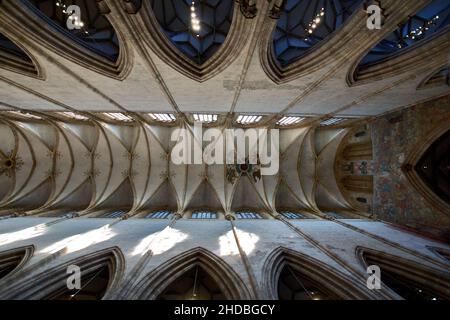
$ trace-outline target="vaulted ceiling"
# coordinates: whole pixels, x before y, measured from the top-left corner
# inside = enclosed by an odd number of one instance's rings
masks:
[[[230,180],[226,165],[214,164],[178,165],[171,161],[172,150],[176,142],[170,139],[177,128],[186,128],[193,140],[191,128],[185,123],[170,127],[137,122],[130,124],[115,124],[92,120],[63,122],[47,117],[27,121],[10,115],[3,115],[0,125],[2,141],[0,145],[0,180],[1,184],[0,209],[11,209],[32,214],[48,212],[54,209],[77,210],[87,213],[102,209],[120,208],[133,213],[164,208],[179,212],[205,208],[228,212],[250,209],[269,213],[291,208],[308,212],[319,212],[323,210],[349,210],[353,209],[342,194],[336,181],[334,163],[337,151],[344,137],[350,132],[346,129],[324,129],[302,128],[280,130],[280,170],[277,175],[263,176],[259,180],[251,175],[241,174]]]
[[[447,0],[423,0],[403,2],[393,0],[380,1],[385,18],[381,29],[369,30],[366,26],[368,16],[362,1],[323,0],[319,1],[291,0],[200,1],[194,8],[200,27],[198,32],[191,28],[191,1],[134,1],[114,0],[90,1],[4,0],[0,5],[0,107],[8,109],[15,107],[33,110],[60,110],[154,112],[214,112],[227,114],[233,112],[268,114],[275,118],[285,114],[298,114],[316,117],[340,116],[368,117],[450,93],[447,80],[432,86],[420,86],[448,66],[448,54],[450,43],[448,8]],[[81,9],[82,29],[67,30],[63,5],[77,4]],[[367,66],[367,53],[380,57],[382,51],[382,59]],[[309,29],[318,17],[317,27],[309,33]],[[422,32],[412,40],[411,31]]]
[[[1,174],[0,207],[5,208],[22,208],[36,212],[52,209],[69,208],[90,212],[98,209],[123,207],[134,212],[144,209],[166,207],[179,211],[198,208],[214,208],[226,212],[249,208],[271,212],[290,207],[313,212],[354,209],[352,202],[343,194],[335,175],[335,159],[349,130],[345,126],[359,123],[389,111],[439,97],[450,93],[448,76],[450,43],[449,8],[447,1],[439,0],[396,1],[386,0],[379,2],[384,16],[381,29],[370,30],[367,25],[366,1],[320,0],[203,0],[199,1],[133,0],[57,0],[2,0],[0,4],[0,86],[1,140],[0,148]],[[174,143],[169,140],[175,128],[189,128],[192,124],[192,113],[219,114],[216,128],[252,127],[238,124],[235,119],[240,113],[264,116],[256,126],[274,128],[282,116],[295,115],[306,119],[280,131],[281,160],[279,173],[256,181],[246,175],[229,182],[225,165],[173,165],[169,156]],[[165,112],[174,117],[172,125],[161,125],[149,118],[149,113]],[[103,112],[121,112],[135,121],[106,121]],[[328,128],[319,125],[331,117],[348,117],[352,120]],[[87,120],[64,119],[57,115],[58,111],[68,111]],[[80,7],[78,21],[68,14],[70,4]],[[28,117],[11,114],[8,110],[28,112]]]

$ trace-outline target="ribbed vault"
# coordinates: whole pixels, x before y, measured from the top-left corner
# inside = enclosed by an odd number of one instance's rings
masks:
[[[54,211],[81,211],[85,214],[120,208],[131,215],[143,216],[142,211],[168,209],[182,213],[188,210],[201,210],[210,209],[228,214],[240,210],[254,210],[271,213],[290,208],[316,213],[322,209],[332,210],[351,209],[350,205],[340,191],[334,172],[334,160],[347,130],[306,127],[299,129],[280,130],[280,161],[278,174],[260,177],[256,174],[242,174],[230,181],[230,170],[240,170],[237,165],[211,164],[176,164],[170,159],[174,144],[169,137],[181,128],[186,128],[193,145],[200,146],[189,126],[182,123],[178,126],[166,127],[137,121],[129,123],[113,124],[93,119],[89,121],[54,121],[49,112],[44,120],[19,120],[6,117],[0,126],[3,138],[0,147],[2,166],[0,177],[3,182],[1,208],[34,214],[48,214]],[[252,144],[249,149],[258,147]],[[203,149],[209,144],[203,143]]]

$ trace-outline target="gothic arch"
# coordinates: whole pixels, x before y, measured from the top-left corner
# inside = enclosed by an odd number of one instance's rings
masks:
[[[265,24],[262,32],[259,49],[259,54],[262,67],[269,78],[275,83],[280,84],[289,82],[316,71],[325,65],[329,65],[336,61],[336,57],[329,54],[330,50],[334,52],[345,51],[347,44],[355,35],[360,30],[360,26],[365,23],[367,17],[366,12],[363,7],[363,1],[346,2],[351,3],[350,7],[342,11],[347,13],[345,17],[329,19],[337,23],[333,27],[332,32],[327,33],[324,37],[313,44],[300,56],[289,63],[283,65],[278,61],[274,46],[274,36],[277,32],[277,20],[273,20]],[[337,5],[332,1],[327,2],[328,10],[331,5]],[[299,36],[298,42],[304,42],[306,44],[311,40],[305,41]],[[302,25],[299,24],[295,30],[303,30]],[[278,7],[280,17],[284,10]],[[316,1],[308,1],[312,5],[316,5]],[[286,31],[286,33],[292,35],[292,31]],[[340,25],[336,22],[344,20]],[[344,6],[340,2],[338,5]],[[302,22],[306,26],[307,22]],[[312,38],[316,38],[313,34]]]
[[[114,290],[120,281],[125,267],[125,259],[121,251],[118,247],[112,247],[76,258],[52,268],[44,270],[37,274],[30,277],[21,278],[18,282],[14,283],[0,295],[1,299],[28,300],[35,300],[50,299],[63,291],[67,290],[67,268],[72,265],[76,265],[80,267],[81,271],[81,276],[89,276],[96,273],[104,267],[107,267],[109,272],[109,280],[104,297],[112,290]]]
[[[398,75],[414,71],[421,67],[431,69],[437,68],[443,64],[447,63],[448,58],[446,53],[450,45],[450,38],[449,31],[450,29],[448,16],[450,8],[449,4],[438,3],[434,1],[423,7],[414,14],[405,22],[398,25],[396,29],[385,38],[361,55],[351,67],[347,76],[347,82],[349,86],[355,86],[394,77]],[[439,17],[437,21],[433,20],[434,15]],[[419,31],[422,36],[416,35]]]
[[[156,268],[148,274],[131,290],[131,294],[127,297],[128,299],[149,300],[155,300],[164,290],[164,289],[190,269],[195,266],[199,266],[214,279],[221,290],[226,299],[233,300],[248,300],[254,298],[240,277],[227,263],[217,256],[206,249],[198,247],[185,252],[169,260]]]
[[[426,89],[443,86],[450,86],[450,66],[444,66],[446,67],[441,67],[435,70],[424,79],[419,85],[417,89],[419,90]]]
[[[402,170],[408,181],[413,188],[419,192],[422,197],[433,207],[446,215],[450,215],[450,204],[445,201],[434,192],[423,180],[415,169],[416,166],[427,151],[434,143],[437,140],[449,131],[448,118],[442,121],[434,130],[415,144],[414,147],[410,152],[402,166]]]
[[[351,67],[347,76],[347,82],[349,86],[361,85],[385,79],[392,78],[398,75],[414,71],[422,67],[434,68],[447,61],[447,55],[444,53],[448,51],[450,44],[449,27],[439,33],[410,47],[400,51],[382,60],[371,63],[363,64],[363,60],[367,52],[358,59]],[[434,58],[429,59],[430,55]]]
[[[43,80],[45,77],[44,72],[37,60],[32,54],[17,41],[13,40],[1,32],[0,33],[0,67],[7,70],[18,73],[35,78]]]
[[[91,30],[80,30],[77,34],[62,27],[63,20],[57,18],[61,15],[50,11],[46,13],[40,10],[40,4],[47,0],[4,1],[2,18],[5,22],[5,28],[12,29],[12,26],[21,25],[21,30],[9,30],[13,33],[23,33],[27,39],[21,39],[22,43],[31,39],[68,60],[106,76],[120,80],[124,80],[132,69],[132,54],[127,42],[120,28],[113,27],[118,23],[114,15],[110,15],[110,10],[105,1],[86,2],[81,0],[77,0],[76,4],[96,11],[91,13],[89,17],[100,17],[101,23],[90,29],[100,30],[99,35],[95,34],[92,41]],[[102,37],[106,32],[110,32],[113,45],[98,45],[99,40],[95,38]],[[52,8],[55,4],[51,2],[49,6],[44,3],[44,9]],[[117,44],[117,52],[110,48]],[[83,20],[88,26],[90,21]],[[88,35],[83,34],[88,31]],[[62,7],[53,7],[62,9]]]
[[[23,268],[24,266],[34,254],[34,245],[22,247],[20,248],[16,248],[0,252],[0,280],[6,279],[14,274]]]
[[[154,13],[150,0],[144,0],[138,13],[134,16],[130,18],[139,30],[143,30],[143,40],[157,55],[161,60],[182,74],[198,82],[203,82],[210,79],[224,70],[235,61],[242,51],[247,41],[252,22],[241,13],[239,5],[234,4],[232,22],[224,41],[211,57],[201,63],[194,62],[178,49],[168,38],[162,29]]]
[[[450,298],[450,272],[446,272],[421,264],[417,262],[365,247],[356,247],[356,253],[362,265],[366,270],[369,265],[376,265],[380,267],[381,271],[381,280],[383,283],[383,272],[387,271],[396,276],[396,278],[409,282],[413,286],[422,290],[431,292],[441,298],[448,299]],[[398,294],[386,285],[382,286],[382,290],[389,293],[393,298],[397,299],[400,295]]]
[[[427,247],[427,248],[440,258],[446,260],[449,264],[450,262],[450,250],[438,247],[428,246]]]
[[[263,288],[266,288],[268,298],[278,300],[278,282],[282,271],[287,264],[309,279],[318,283],[327,290],[345,300],[359,300],[372,298],[367,291],[367,289],[337,270],[328,266],[324,263],[302,253],[283,247],[278,247],[267,257],[263,267],[262,274],[264,275],[263,284]]]

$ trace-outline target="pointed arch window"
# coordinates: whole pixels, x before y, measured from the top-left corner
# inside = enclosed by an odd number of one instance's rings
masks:
[[[57,114],[62,116],[66,118],[72,119],[73,120],[88,121],[89,119],[88,117],[83,115],[79,113],[71,112],[67,112],[68,111],[64,112],[57,112]]]
[[[422,181],[441,199],[450,205],[450,173],[449,169],[450,165],[450,130],[449,130],[435,141],[428,149],[416,165],[415,169]]]
[[[285,0],[283,10],[273,35],[273,51],[279,64],[283,67],[285,67],[301,58],[313,47],[327,38],[335,31],[341,28],[357,9],[363,4],[364,0]]]
[[[171,211],[165,210],[160,210],[148,214],[145,218],[148,219],[170,219],[173,217],[173,213]]]
[[[85,274],[82,273],[81,282],[81,288],[77,290],[71,290],[65,289],[55,293],[47,297],[46,299],[51,300],[101,300],[107,290],[110,277],[110,271],[108,266],[104,265],[89,272]]]
[[[6,278],[6,277],[11,275],[27,262],[34,252],[34,248],[31,246],[27,247],[0,252],[0,279]]]
[[[69,37],[70,37],[86,47],[93,52],[102,56],[113,62],[117,61],[119,54],[119,43],[116,32],[104,14],[100,6],[99,1],[81,0],[22,0],[24,3],[28,4],[54,28]],[[68,9],[70,5],[77,5],[81,10],[79,20],[80,26],[70,30],[67,27],[67,22],[72,16]]]
[[[287,219],[293,220],[298,219],[308,219],[310,218],[305,215],[297,212],[286,211],[284,211],[280,213],[283,216]]]
[[[52,268],[46,268],[39,273],[31,274],[32,280],[27,275],[23,275],[20,281],[15,282],[7,292],[0,292],[0,298],[8,300],[82,300],[100,300],[107,294],[108,290],[116,287],[121,277],[124,267],[124,258],[120,249],[113,247],[82,256],[70,261]],[[78,266],[81,273],[81,289],[69,289],[67,285],[68,270],[69,266]]]
[[[112,218],[110,219],[122,218],[125,214],[127,212],[120,210],[119,211],[115,211],[106,213],[100,217],[104,218]]]
[[[0,46],[3,51],[15,56],[29,63],[31,63],[32,62],[30,58],[25,54],[26,53],[4,35],[0,32]]]
[[[395,31],[390,34],[373,48],[363,59],[359,67],[362,68],[381,61],[406,48],[410,47],[448,27],[450,23],[450,3],[446,0],[435,0],[410,18],[405,22],[399,25]]]
[[[163,293],[158,296],[157,300],[225,300],[225,297],[220,288],[213,278],[200,266],[196,265],[181,276],[165,289]]]
[[[288,264],[287,264],[281,272],[278,284],[278,295],[280,300],[342,300],[339,296],[330,290],[324,287],[318,282],[311,279],[301,273],[301,271]]]
[[[212,211],[197,211],[193,213],[192,212],[191,219],[217,219],[217,213]]]
[[[423,80],[422,82],[418,87],[418,89],[426,89],[441,86],[450,86],[450,67],[445,67],[435,72],[430,76]]]
[[[372,249],[358,248],[357,251],[365,266],[375,265],[379,267],[381,271],[380,277],[382,282],[382,289],[387,287],[401,298],[408,300],[448,300],[450,296],[449,288],[450,278],[449,274],[417,263],[409,260],[373,250]]]
[[[239,219],[263,219],[263,218],[260,213],[249,211],[238,211],[240,212],[236,212],[236,218]]]
[[[33,76],[35,77],[39,75],[38,69],[37,69],[35,64],[26,52],[23,50],[6,36],[0,32],[0,67],[13,71]]]
[[[450,262],[450,250],[442,248],[434,247],[428,247],[430,250],[440,257],[444,259],[445,259]]]
[[[233,17],[234,4],[234,0],[199,0],[195,1],[189,0],[151,0],[151,7],[156,18],[167,37],[183,54],[196,64],[200,65],[207,61],[218,49],[224,42],[230,29]]]
[[[287,248],[279,247],[269,254],[263,268],[262,273],[264,277],[264,282],[268,289],[269,296],[273,299],[288,300],[342,300],[367,299],[369,294],[367,290],[366,286],[353,281],[339,271],[322,262],[302,253]]]
[[[159,299],[169,300],[174,299],[206,300],[211,299],[234,300],[245,300],[252,299],[252,295],[245,284],[236,272],[222,259],[204,248],[194,248],[171,259],[156,268],[147,275],[131,289],[128,299],[148,300]]]

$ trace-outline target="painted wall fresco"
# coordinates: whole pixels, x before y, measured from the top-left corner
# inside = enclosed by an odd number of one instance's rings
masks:
[[[372,135],[374,150],[374,161],[373,165],[375,190],[374,197],[374,212],[380,219],[410,227],[422,232],[446,239],[450,242],[450,216],[439,212],[429,205],[423,197],[411,187],[402,172],[401,167],[410,152],[420,139],[426,136],[444,119],[450,117],[450,95],[439,99],[386,115],[375,120],[372,126]]]

